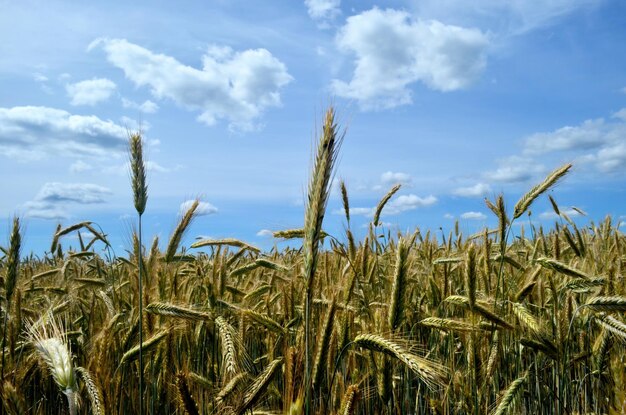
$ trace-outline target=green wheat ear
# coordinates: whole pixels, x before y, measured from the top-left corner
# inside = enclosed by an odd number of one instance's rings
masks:
[[[134,133],[130,135],[129,142],[130,167],[131,173],[131,182],[134,198],[134,205],[139,215],[144,214],[148,196],[148,191],[146,181],[146,170],[143,158],[143,141],[140,133]]]

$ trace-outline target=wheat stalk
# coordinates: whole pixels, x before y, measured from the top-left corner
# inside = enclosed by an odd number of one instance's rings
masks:
[[[513,381],[509,386],[502,397],[499,404],[496,409],[492,413],[492,415],[504,415],[512,411],[512,408],[515,401],[516,396],[525,382],[528,374],[524,374],[523,376]]]
[[[164,258],[167,263],[173,261],[181,241],[184,235],[195,217],[195,213],[199,205],[200,201],[196,198],[182,216],[179,221],[170,239],[166,249]]]
[[[388,202],[395,193],[401,188],[401,184],[397,184],[391,188],[383,197],[379,202],[375,210],[372,222],[376,228],[379,224],[379,220],[383,209]]]
[[[153,314],[196,321],[205,321],[213,319],[210,314],[205,312],[201,312],[167,303],[151,303],[146,307],[146,311]]]
[[[278,358],[269,363],[267,367],[263,371],[253,382],[245,394],[241,406],[237,409],[237,414],[242,414],[251,407],[267,387],[269,383],[279,367],[282,365],[283,360],[282,358]]]
[[[77,367],[76,371],[82,378],[85,383],[88,393],[91,404],[92,414],[95,415],[105,415],[106,412],[104,408],[102,395],[100,390],[96,383],[93,379],[90,373],[85,369],[81,367]]]
[[[344,136],[339,130],[335,120],[335,109],[331,106],[326,112],[321,134],[314,160],[314,164],[308,188],[308,195],[306,201],[304,224],[303,255],[305,287],[305,401],[305,414],[310,415],[311,388],[312,384],[311,373],[311,329],[310,325],[311,315],[311,304],[313,297],[312,293],[316,270],[319,245],[321,238],[322,226],[330,191],[330,183],[338,153]]]
[[[616,296],[602,296],[598,297],[594,297],[588,300],[585,306],[595,311],[618,312],[622,312],[626,311],[626,297]]]

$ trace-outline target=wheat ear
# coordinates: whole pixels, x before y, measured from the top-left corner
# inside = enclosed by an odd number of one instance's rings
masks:
[[[560,179],[565,176],[572,166],[572,164],[565,164],[552,172],[539,184],[534,187],[521,198],[516,204],[514,208],[514,214],[513,218],[515,219],[523,215],[533,202],[537,198],[555,184]]]

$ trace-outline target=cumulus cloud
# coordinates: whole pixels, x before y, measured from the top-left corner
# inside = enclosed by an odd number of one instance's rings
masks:
[[[218,213],[218,209],[210,203],[201,201],[198,206],[195,212],[197,216],[204,216]],[[179,214],[183,215],[191,206],[195,200],[191,199],[184,202],[180,204]]]
[[[381,183],[384,185],[393,185],[398,183],[403,184],[408,184],[412,181],[412,177],[407,173],[387,171],[381,175]]]
[[[597,119],[595,120],[587,120],[578,126],[566,126],[558,129],[552,132],[534,134],[527,138],[525,144],[524,153],[531,155],[538,155],[556,151],[577,150],[587,150],[596,148],[602,145],[607,139],[607,135],[615,132],[606,129],[604,119]]]
[[[484,214],[480,212],[470,211],[468,212],[463,213],[459,216],[463,219],[470,220],[484,220],[488,217]]]
[[[25,211],[25,217],[30,218],[35,218],[49,220],[64,220],[69,218],[69,214],[66,209],[49,204],[43,203],[33,202],[28,202],[24,205]]]
[[[66,219],[69,215],[67,210],[69,205],[76,204],[82,205],[91,204],[101,204],[106,202],[106,197],[112,194],[111,190],[105,187],[89,183],[70,183],[50,182],[44,184],[33,200],[24,204],[25,216],[30,217],[46,219]]]
[[[81,160],[77,160],[77,161],[71,164],[69,168],[71,173],[80,173],[91,170],[93,167],[89,164],[88,164]]]
[[[71,202],[81,204],[93,204],[105,202],[105,197],[111,194],[110,189],[95,184],[85,183],[66,183],[53,182],[45,184],[38,193],[34,200],[38,201],[52,203],[56,203]]]
[[[415,20],[408,12],[390,9],[384,10],[374,8],[360,14],[349,17],[346,24],[340,31],[337,37],[337,44],[340,51],[355,56],[354,71],[351,81],[333,80],[332,90],[339,96],[357,100],[363,109],[373,109],[390,108],[405,104],[412,103],[410,85],[420,81],[433,90],[450,91],[466,88],[480,76],[486,64],[486,50],[489,44],[487,36],[477,29],[446,25],[438,21],[427,21]]]
[[[435,196],[431,195],[424,197],[420,197],[413,194],[403,195],[399,196],[388,203],[384,210],[385,214],[391,215],[398,214],[407,211],[417,209],[417,208],[430,206],[435,204],[438,200]]]
[[[418,208],[430,206],[436,203],[438,200],[435,196],[431,195],[424,197],[420,197],[413,194],[397,196],[386,204],[382,212],[382,216],[389,215],[396,215],[406,211],[414,210]],[[350,216],[360,216],[373,217],[375,213],[376,207],[350,207]],[[336,209],[331,213],[339,215],[344,215],[344,209]]]
[[[60,155],[76,157],[85,156],[107,156],[124,154],[127,142],[127,132],[125,128],[109,120],[103,120],[95,116],[74,115],[66,111],[47,107],[23,106],[24,107],[0,108],[0,154],[12,157],[16,156],[36,159]]]
[[[339,16],[341,12],[340,8],[341,0],[305,0],[305,5],[306,5],[309,16],[313,19],[320,22],[325,22],[334,19]]]
[[[136,109],[143,113],[149,114],[150,113],[154,113],[158,111],[159,107],[157,104],[150,100],[147,100],[140,104],[122,97],[121,101],[124,108]]]
[[[581,216],[580,210],[569,208],[569,209],[562,210],[564,209],[559,209],[561,213],[563,213],[569,217],[574,217]],[[542,219],[556,219],[559,217],[555,212],[551,210],[552,211],[546,211],[541,213],[539,216]]]
[[[465,187],[461,187],[453,190],[453,194],[458,196],[467,197],[475,197],[482,196],[491,192],[492,190],[488,184],[484,183],[478,183],[473,186]]]
[[[600,171],[608,173],[626,169],[626,143],[615,143],[607,146],[599,150],[596,154],[591,156],[590,159],[596,163],[596,166]]]
[[[273,233],[271,230],[265,229],[261,229],[263,230],[259,230],[256,234],[257,236],[266,238],[269,237],[273,237]]]
[[[285,65],[265,49],[246,50],[238,52],[228,47],[210,46],[202,57],[203,67],[199,69],[185,65],[174,58],[163,54],[158,54],[124,39],[99,39],[91,43],[89,50],[100,46],[105,52],[110,63],[124,71],[126,77],[138,86],[150,88],[152,95],[157,99],[170,99],[183,108],[200,111],[198,120],[210,126],[222,119],[227,120],[233,127],[243,129],[254,128],[254,122],[266,108],[280,105],[280,90],[292,80]]]
[[[498,182],[511,183],[524,182],[529,180],[539,174],[543,173],[545,170],[543,166],[537,163],[533,159],[517,156],[510,156],[499,161],[500,167],[493,171],[486,172],[484,175],[487,179]]]
[[[579,162],[589,163],[602,173],[609,173],[626,170],[626,143],[624,139],[626,135],[626,107],[612,114],[610,121],[603,118],[587,120],[576,126],[566,126],[553,131],[534,134],[527,138],[524,143],[524,156],[538,156],[565,151],[570,157],[576,157]]]
[[[81,81],[76,83],[66,85],[66,90],[68,95],[71,99],[71,105],[77,106],[80,105],[86,105],[93,106],[101,102],[108,100],[118,86],[112,81],[105,78],[93,78],[95,79]]]

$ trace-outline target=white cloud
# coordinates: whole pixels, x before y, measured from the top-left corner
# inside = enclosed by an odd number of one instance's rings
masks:
[[[130,168],[130,162],[126,162],[122,164],[112,165],[102,168],[102,172],[106,174],[128,175]],[[180,170],[181,166],[177,166],[173,168],[164,167],[158,163],[151,160],[144,161],[146,171],[150,172],[165,173],[169,173],[176,170]]]
[[[408,184],[412,181],[412,177],[406,173],[387,171],[381,175],[381,182],[385,185],[393,185],[398,183],[403,184]]]
[[[71,173],[79,173],[91,170],[93,167],[89,164],[88,164],[81,160],[78,160],[71,164],[69,168]]]
[[[577,156],[577,161],[583,163],[590,163],[599,171],[603,173],[610,173],[626,169],[626,144],[624,140],[626,136],[626,107],[612,114],[611,122],[602,118],[590,120],[586,120],[577,126],[566,126],[547,133],[539,133],[532,135],[525,140],[524,154],[531,156],[545,155],[550,153],[567,152]]]
[[[313,19],[319,21],[325,21],[334,19],[341,14],[340,3],[341,5],[341,0],[305,0],[304,2],[307,8],[309,16]]]
[[[500,167],[493,171],[487,172],[483,175],[489,180],[508,183],[523,182],[527,181],[544,171],[543,166],[528,158],[516,156],[511,156],[499,161]]]
[[[273,233],[271,230],[263,229],[261,230],[259,230],[256,234],[257,236],[266,238],[269,237],[273,237]]]
[[[104,78],[93,78],[95,79],[81,81],[73,84],[66,84],[66,90],[68,95],[71,99],[71,105],[88,105],[93,106],[101,102],[108,100],[116,89],[116,84],[111,80]]]
[[[379,227],[389,228],[393,228],[397,224],[390,222],[379,221]],[[368,229],[371,223],[369,222],[361,224],[361,228]]]
[[[127,78],[139,86],[149,87],[153,96],[157,99],[170,99],[183,108],[201,111],[198,120],[211,126],[221,119],[226,119],[234,128],[247,129],[254,128],[253,121],[257,119],[266,108],[280,105],[280,89],[293,79],[288,73],[285,65],[264,48],[237,52],[228,47],[210,46],[202,58],[203,64],[202,70],[183,64],[174,58],[163,54],[156,54],[147,49],[122,39],[98,39],[90,44],[89,49],[99,46],[106,52],[109,62],[123,70]]]
[[[606,140],[606,130],[603,118],[595,120],[586,120],[579,126],[572,127],[566,126],[549,133],[540,133],[534,134],[526,139],[524,153],[531,155],[538,155],[556,151],[575,150],[585,150],[597,148],[603,144]]]
[[[413,210],[422,207],[426,207],[435,204],[438,200],[435,196],[431,195],[424,197],[423,198],[413,194],[402,195],[393,199],[386,204],[382,212],[382,216],[389,215],[396,215],[406,211]],[[358,216],[373,217],[377,207],[350,207],[350,216]],[[344,209],[336,209],[331,213],[338,215],[344,215]]]
[[[610,145],[598,151],[599,152],[595,155],[596,167],[603,172],[613,172],[626,169],[626,143],[623,142]]]
[[[359,207],[354,207],[349,209],[350,213],[351,216],[355,216],[359,215],[366,216],[370,216],[371,218],[375,212],[375,208]],[[344,210],[343,209],[339,209],[337,214],[344,214]]]
[[[105,197],[111,194],[111,189],[94,184],[86,183],[67,183],[51,182],[45,183],[36,196],[35,201],[54,203],[58,203],[69,202],[81,204],[96,204],[105,202]]]
[[[348,82],[333,80],[332,90],[339,96],[357,100],[363,109],[391,108],[400,105],[411,103],[411,93],[409,86],[418,81],[435,90],[450,91],[465,88],[477,79],[486,65],[486,49],[489,44],[487,36],[479,30],[447,25],[437,21],[427,21],[415,20],[407,12],[390,9],[385,10],[373,9],[348,18],[346,24],[340,31],[337,37],[337,45],[342,52],[356,55],[355,67],[352,79]]]
[[[484,220],[488,217],[482,213],[480,212],[470,211],[468,212],[463,213],[459,216],[463,219],[470,220]]]
[[[434,205],[437,201],[436,197],[432,195],[427,196],[423,198],[413,194],[402,195],[392,200],[388,203],[383,211],[384,214],[393,215],[423,207]]]
[[[454,215],[450,214],[451,213],[446,213],[445,215],[444,213],[444,218],[447,219],[449,219],[450,220],[455,218]]]
[[[50,79],[44,75],[40,73],[34,73],[33,75],[33,79],[37,82],[41,83],[46,82]]]
[[[550,210],[551,211],[546,211],[541,213],[539,216],[542,219],[556,219],[559,217],[554,211]],[[567,216],[571,218],[572,217],[581,216],[580,212],[574,209],[569,208],[571,209],[566,209],[564,210],[560,209],[561,213],[563,213],[567,215]]]
[[[218,213],[218,209],[210,203],[201,201],[198,206],[195,212],[196,216],[202,216],[214,214]],[[193,198],[192,200],[188,200],[180,204],[179,214],[183,215],[191,206],[194,202]]]
[[[352,207],[348,210],[350,210],[350,216],[360,216],[371,217],[373,216],[375,212],[375,208],[369,207]],[[336,209],[332,211],[333,214],[338,215],[344,215],[345,213],[344,209],[342,208],[340,209]]]
[[[124,108],[135,109],[147,114],[157,112],[159,108],[157,104],[150,100],[147,100],[140,104],[122,97],[122,104]]]
[[[596,0],[512,0],[508,1],[496,0],[476,0],[470,1],[448,0],[413,0],[418,13],[423,17],[429,19],[445,19],[466,24],[481,24],[503,35],[519,35],[535,29],[548,26],[555,23],[559,19],[585,7],[597,5],[601,3]]]
[[[68,205],[75,204],[101,204],[106,202],[106,197],[110,195],[111,191],[107,188],[95,184],[85,183],[67,183],[52,182],[45,183],[33,200],[28,202],[23,205],[26,217],[54,220],[65,219],[69,217],[68,210]]]
[[[127,141],[127,130],[109,120],[105,121],[95,116],[73,115],[66,111],[47,107],[25,106],[24,107],[0,108],[0,154],[13,157],[17,156],[37,159],[61,155],[75,157],[86,156],[103,156],[120,155],[125,153]]]
[[[476,185],[467,187],[461,187],[454,190],[453,193],[455,195],[465,197],[473,197],[482,196],[491,192],[492,190],[488,184],[484,183],[477,183]]]
[[[33,202],[28,202],[24,205],[25,211],[25,217],[42,219],[49,220],[64,220],[69,218],[69,214],[65,209],[49,204]]]

